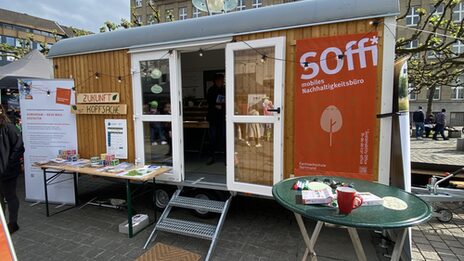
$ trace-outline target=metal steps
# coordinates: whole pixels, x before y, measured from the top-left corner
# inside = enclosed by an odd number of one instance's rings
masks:
[[[179,188],[173,195],[171,199],[147,240],[144,246],[145,250],[151,242],[155,240],[158,231],[173,233],[207,240],[211,240],[210,247],[204,261],[208,261],[214,249],[221,230],[223,225],[232,199],[232,195],[225,201],[210,200],[181,196],[180,195],[182,188]],[[173,207],[197,210],[200,211],[212,212],[221,214],[218,223],[215,225],[171,218],[168,217]]]
[[[216,230],[216,226],[202,223],[195,222],[176,219],[170,218],[166,218],[160,222],[157,226],[157,230],[167,232],[179,234],[187,236],[191,236],[208,240],[212,240],[214,236]]]
[[[217,213],[222,213],[223,210],[226,203],[222,201],[210,200],[196,198],[180,196],[177,196],[171,200],[170,205],[172,206],[190,209],[196,209],[196,210],[212,212]]]

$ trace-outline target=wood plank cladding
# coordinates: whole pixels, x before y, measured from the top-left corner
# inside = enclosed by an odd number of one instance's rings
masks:
[[[370,20],[361,20],[348,22],[323,25],[301,28],[261,33],[238,36],[234,37],[234,41],[247,41],[282,36],[286,36],[286,53],[285,86],[284,97],[285,95],[284,126],[284,178],[288,178],[293,173],[294,167],[294,126],[295,121],[294,116],[295,76],[296,40],[321,37],[373,32],[377,31],[379,38],[379,57],[377,74],[376,99],[376,112],[380,113],[381,89],[382,80],[383,40],[383,26],[374,26],[369,24]],[[378,172],[379,130],[380,122],[377,120],[374,137],[374,151],[376,151],[374,161],[374,176],[378,178]]]
[[[78,139],[78,149],[81,156],[87,158],[106,152],[105,139],[105,132],[104,119],[126,119],[128,131],[128,160],[133,162],[135,153],[134,138],[133,105],[130,57],[126,50],[113,51],[91,54],[54,58],[53,61],[55,67],[54,72],[55,78],[74,79],[76,90],[75,94],[86,93],[119,93],[120,99],[119,104],[127,104],[127,115],[86,115],[80,114],[76,115]]]

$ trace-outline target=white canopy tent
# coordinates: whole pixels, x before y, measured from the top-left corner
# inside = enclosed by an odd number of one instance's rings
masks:
[[[17,89],[17,78],[34,78],[49,79],[53,78],[53,71],[52,64],[51,60],[47,58],[37,50],[33,50],[22,58],[18,60],[8,64],[0,67],[0,89]]]

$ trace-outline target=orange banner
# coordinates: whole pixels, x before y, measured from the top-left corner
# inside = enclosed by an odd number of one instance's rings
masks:
[[[376,119],[376,91],[378,52],[378,38],[376,33],[350,35],[307,39],[297,41],[297,55],[295,97],[295,142],[294,170],[296,176],[313,175],[330,175],[373,180],[373,148]]]
[[[0,207],[0,256],[0,260],[3,261],[11,261],[16,260],[13,247],[9,233],[7,227],[5,223],[5,220],[1,206]]]

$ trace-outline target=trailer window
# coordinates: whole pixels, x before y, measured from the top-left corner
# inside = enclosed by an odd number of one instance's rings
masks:
[[[140,61],[140,73],[143,108],[143,112],[145,115],[162,114],[170,114],[170,111],[163,111],[163,108],[168,104],[170,104],[170,88],[169,65],[169,60],[165,59],[166,60],[158,60]]]

